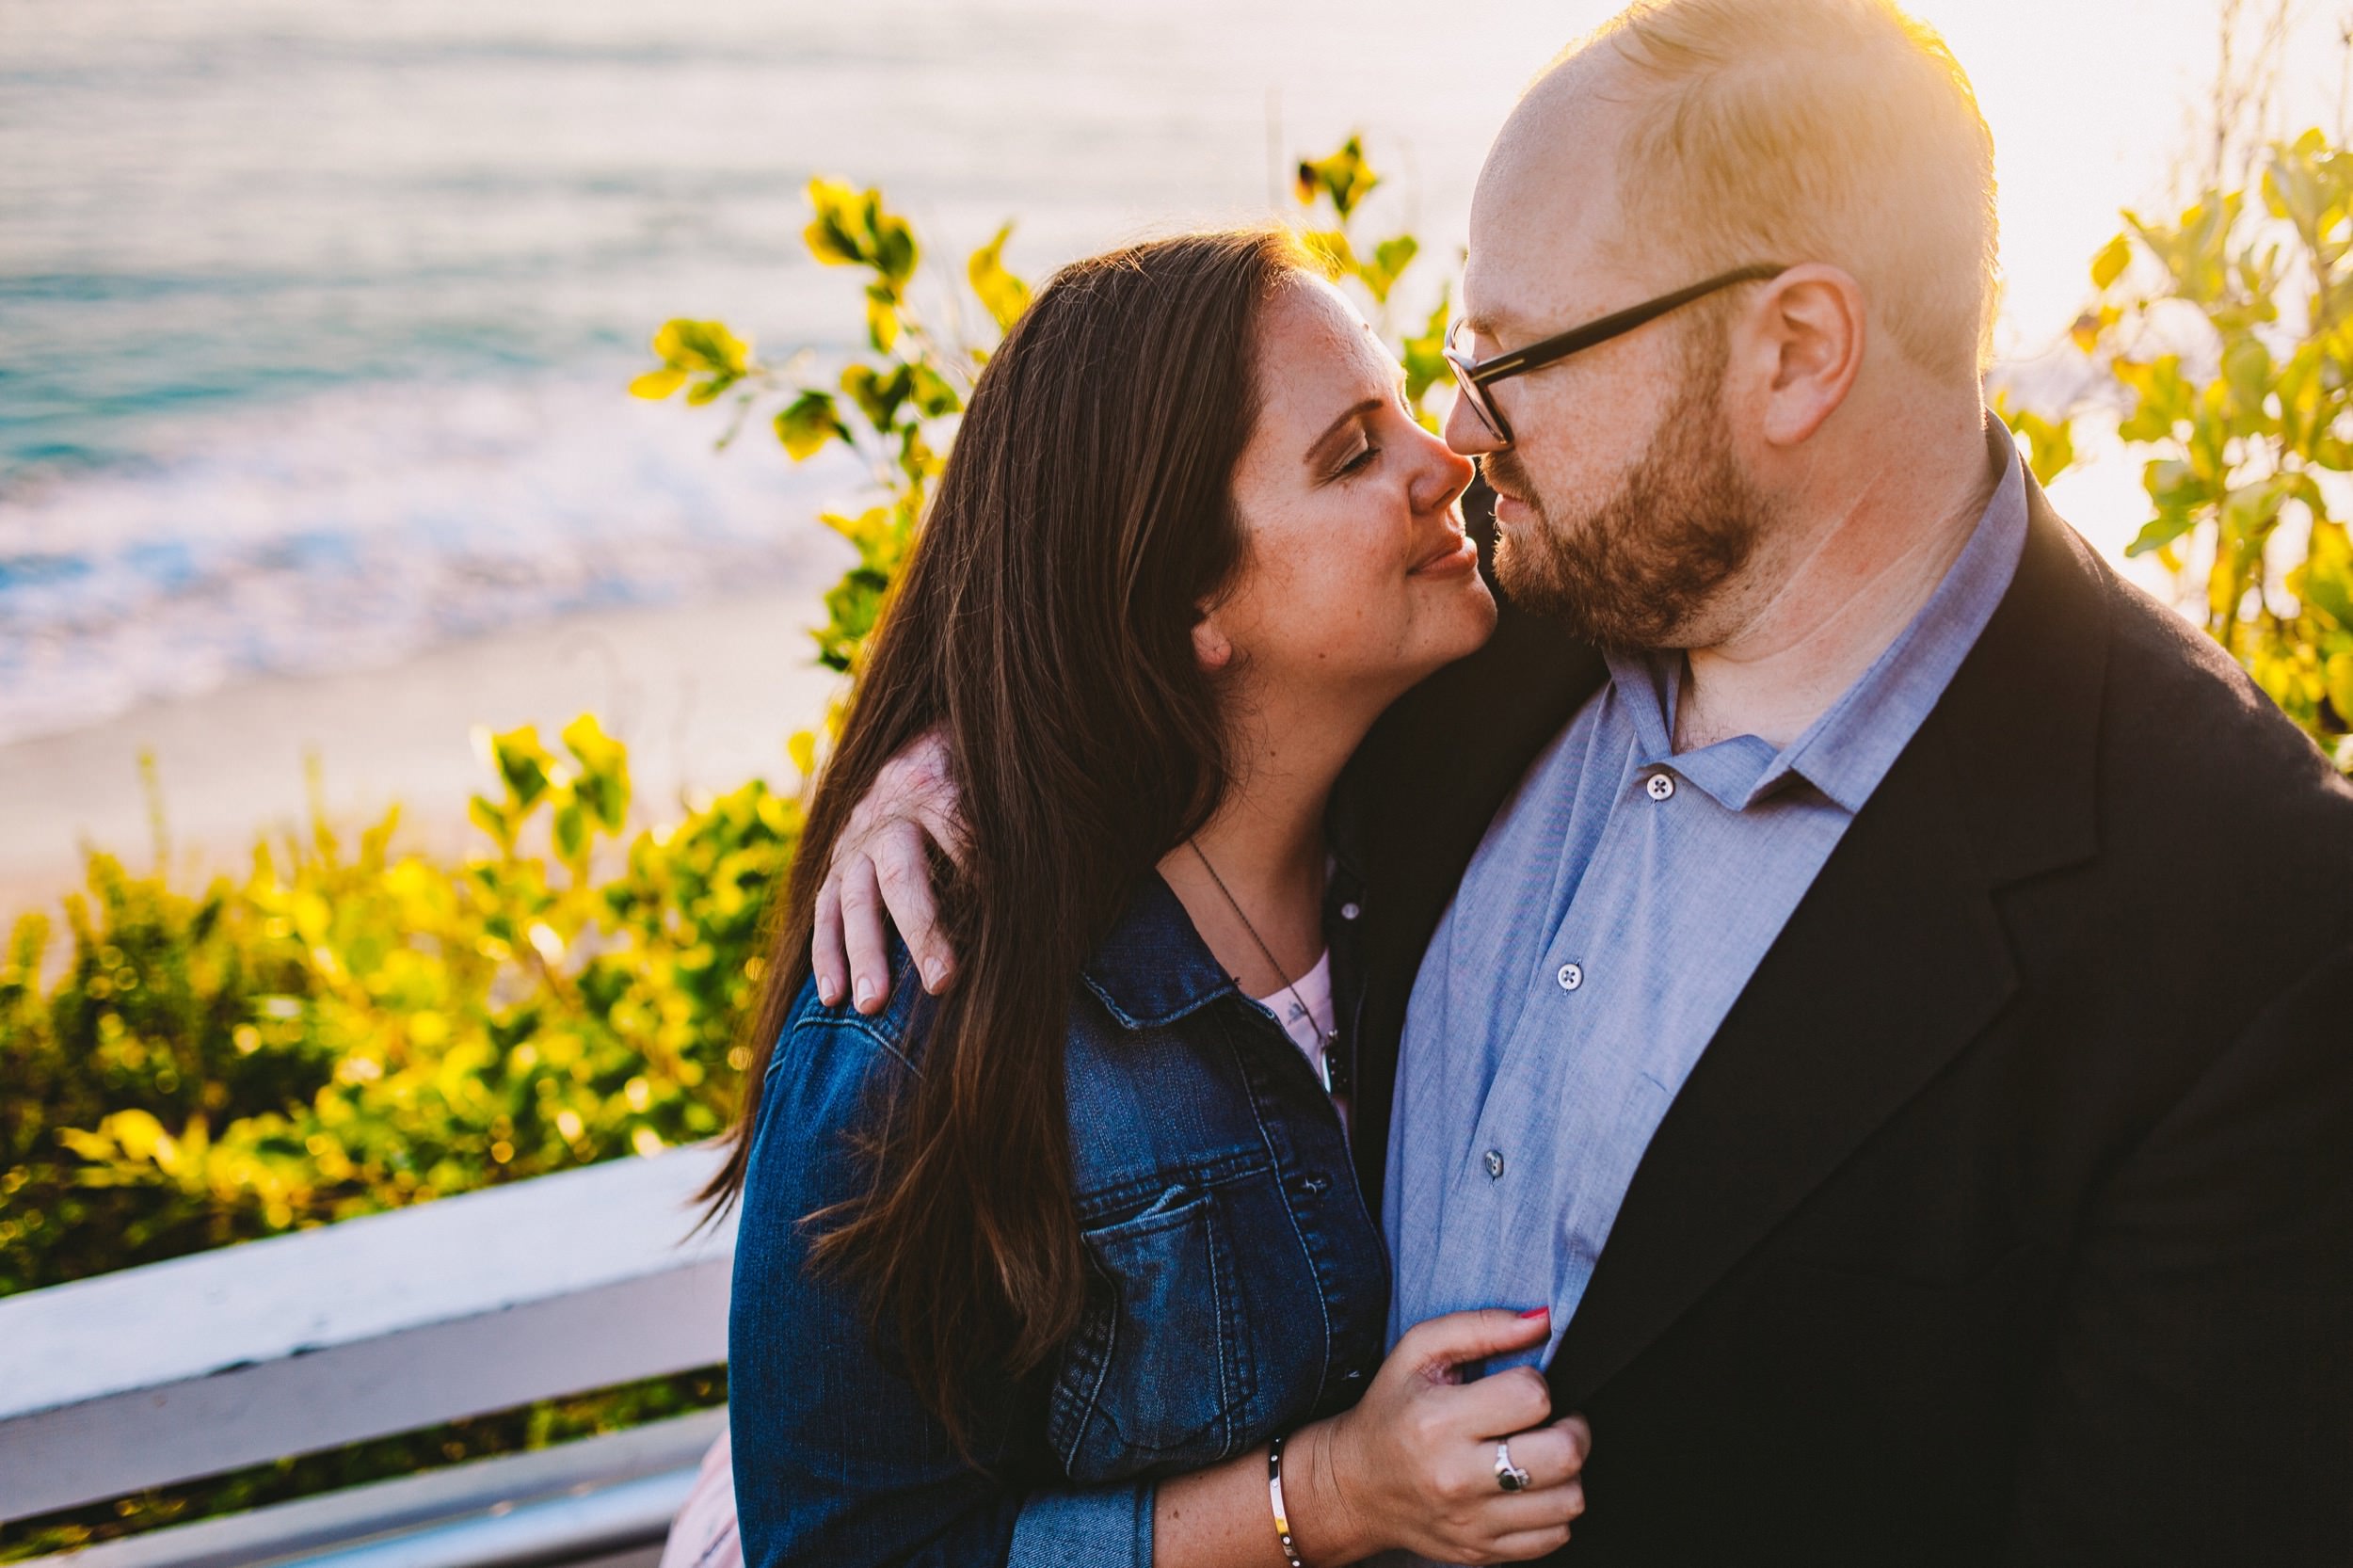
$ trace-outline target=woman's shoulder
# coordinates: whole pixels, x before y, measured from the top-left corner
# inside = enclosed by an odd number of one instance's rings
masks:
[[[885,1009],[869,1016],[846,1002],[829,1007],[818,996],[814,983],[805,975],[776,1034],[760,1081],[741,1197],[747,1226],[738,1242],[739,1267],[771,1268],[770,1250],[795,1268],[808,1244],[799,1227],[806,1215],[857,1197],[867,1188],[871,1167],[856,1153],[915,1080],[920,1022],[910,963],[903,950],[894,952],[893,992]]]
[[[918,1071],[921,1031],[930,1008],[904,947],[893,941],[890,994],[885,1007],[871,1016],[859,1012],[848,1000],[828,1006],[819,996],[813,979],[805,975],[775,1035],[760,1087],[755,1164],[787,1159],[796,1165],[810,1149],[831,1146],[830,1139],[868,1127],[880,1106],[904,1090]]]
[[[932,1008],[905,945],[894,935],[890,938],[888,998],[883,1009],[871,1015],[860,1012],[847,997],[831,1005],[821,1000],[812,976],[806,975],[781,1025],[769,1068],[773,1074],[778,1062],[800,1046],[815,1045],[874,1052],[910,1072],[915,1067],[922,1028]]]

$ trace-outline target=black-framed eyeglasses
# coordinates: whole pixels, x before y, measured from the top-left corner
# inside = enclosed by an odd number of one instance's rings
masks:
[[[1461,392],[1491,435],[1508,447],[1514,440],[1509,425],[1488,389],[1498,382],[1555,363],[1569,356],[1635,329],[1687,304],[1736,284],[1771,280],[1788,269],[1785,264],[1755,264],[1732,270],[1514,350],[1478,361],[1455,346],[1464,324],[1457,321],[1443,350]]]

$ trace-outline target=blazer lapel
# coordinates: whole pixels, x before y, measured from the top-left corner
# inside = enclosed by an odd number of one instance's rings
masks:
[[[2090,772],[2105,636],[2098,566],[2034,488],[2028,544],[2010,590],[1946,694],[1852,824],[1685,1083],[1642,1160],[1577,1312],[1547,1373],[1560,1399],[1583,1401],[1658,1336],[1993,1019],[2018,984],[1993,894],[2001,883],[2090,853]]]

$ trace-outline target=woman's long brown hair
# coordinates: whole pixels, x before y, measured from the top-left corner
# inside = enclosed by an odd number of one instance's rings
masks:
[[[959,981],[930,1015],[913,1078],[893,1089],[856,1152],[872,1173],[864,1200],[815,1217],[814,1261],[857,1281],[919,1393],[961,1443],[973,1387],[1029,1373],[1077,1326],[1087,1280],[1072,1188],[1064,1084],[1064,1042],[1079,970],[1158,859],[1205,823],[1224,794],[1229,763],[1219,707],[1191,643],[1199,607],[1229,584],[1244,553],[1230,483],[1257,416],[1257,316],[1265,300],[1311,261],[1282,231],[1235,231],[1159,240],[1071,264],[1043,288],[981,375],[920,536],[871,649],[834,754],[815,792],[765,979],[729,1160],[706,1195],[722,1207],[742,1191],[768,1063],[808,978],[815,893],[846,818],[888,760],[927,730],[945,736],[969,839],[964,863],[943,888],[943,923],[958,955]]]

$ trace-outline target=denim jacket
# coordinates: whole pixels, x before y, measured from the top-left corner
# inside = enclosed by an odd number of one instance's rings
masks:
[[[807,984],[770,1061],[743,1199],[730,1319],[730,1395],[738,1513],[751,1568],[918,1564],[932,1568],[1144,1568],[1151,1561],[1154,1480],[1211,1464],[1355,1401],[1384,1351],[1388,1267],[1331,1100],[1280,1024],[1222,972],[1165,883],[1149,876],[1075,986],[1066,1038],[1065,1079],[1078,1217],[1094,1278],[1080,1326],[1036,1376],[981,1392],[968,1464],[872,1335],[856,1286],[808,1272],[804,1214],[861,1192],[862,1171],[844,1142],[921,1063],[920,1033],[930,1007],[899,951],[890,1006],[873,1018],[821,1004]],[[1327,896],[1341,1091],[1360,987],[1350,938],[1360,894],[1344,868]]]

